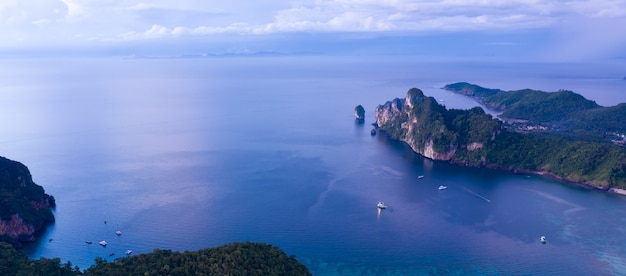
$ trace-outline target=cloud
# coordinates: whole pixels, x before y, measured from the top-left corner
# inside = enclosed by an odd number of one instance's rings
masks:
[[[577,13],[583,15],[587,17],[604,18],[609,18],[622,17],[626,15],[626,2],[621,0],[596,0],[594,1],[575,1],[564,3],[568,8]]]
[[[60,0],[66,5],[67,9],[67,14],[66,18],[71,19],[82,17],[87,15],[84,6],[78,3],[77,4],[78,0]]]
[[[616,1],[602,0],[611,7],[611,14],[605,10],[607,6],[597,5],[595,1],[579,1],[563,5],[558,2],[543,0],[446,0],[442,1],[360,0],[319,0],[312,2],[306,2],[284,9],[268,12],[274,16],[264,22],[253,23],[243,17],[234,22],[227,22],[220,24],[172,25],[168,27],[157,36],[152,35],[152,25],[146,30],[133,32],[133,36],[123,35],[125,39],[131,38],[149,38],[190,35],[207,35],[217,33],[251,34],[258,35],[276,33],[305,32],[384,32],[391,31],[414,32],[444,31],[499,30],[514,30],[549,27],[570,16],[618,16],[626,5]],[[167,6],[142,3],[138,3],[128,9],[132,10],[165,9]]]
[[[93,42],[123,42],[144,40],[173,39],[181,41],[186,38],[199,39],[213,35],[240,37],[259,37],[272,34],[287,35],[301,33],[355,33],[450,34],[469,32],[516,33],[531,30],[562,33],[564,38],[581,49],[590,45],[585,39],[568,38],[567,35],[575,36],[575,30],[580,28],[584,32],[582,36],[599,40],[597,44],[609,52],[624,45],[623,39],[626,35],[621,29],[604,22],[622,23],[626,17],[626,1],[622,0],[297,0],[290,2],[282,0],[246,1],[237,0],[214,2],[197,0],[1,0],[0,6],[0,39],[4,45],[26,43],[38,45],[40,41],[55,41],[59,43],[73,43],[84,39]],[[501,44],[509,41],[494,39]]]

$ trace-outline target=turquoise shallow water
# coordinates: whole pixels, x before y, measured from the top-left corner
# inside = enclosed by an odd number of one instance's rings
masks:
[[[601,103],[620,99],[623,83],[611,78],[609,67],[594,68],[566,66],[557,77],[548,73],[560,67],[551,64],[542,75],[533,65],[518,65],[508,72],[504,64],[423,64],[419,60],[378,58],[276,57],[255,58],[140,60],[107,59],[31,60],[7,60],[1,68],[7,77],[1,85],[0,155],[26,163],[36,182],[57,198],[56,223],[43,234],[41,241],[22,250],[33,258],[58,257],[84,269],[93,264],[96,256],[111,260],[121,257],[127,248],[140,255],[156,248],[195,250],[235,241],[260,241],[275,244],[304,263],[315,275],[525,274],[592,275],[626,273],[626,198],[566,185],[534,176],[455,166],[418,157],[405,146],[380,135],[370,136],[374,106],[403,95],[411,87],[419,87],[449,107],[464,108],[475,105],[471,100],[438,89],[442,84],[464,80],[520,88],[564,87],[576,91],[577,84],[586,89],[597,87],[602,93],[585,95]],[[359,103],[366,107],[366,124],[355,123],[352,109]],[[376,202],[383,201],[390,207],[378,213]],[[105,239],[109,245],[104,249],[95,243]],[[538,241],[543,234],[549,241],[544,245]],[[438,185],[447,185],[448,189],[439,192]]]

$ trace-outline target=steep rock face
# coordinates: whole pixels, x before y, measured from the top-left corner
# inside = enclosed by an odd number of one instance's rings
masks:
[[[32,181],[32,177],[27,167],[20,163],[0,156],[0,241],[8,242],[18,247],[21,246],[21,242],[29,241],[33,241],[35,233],[54,221],[54,217],[51,209],[55,207],[55,201],[53,197],[44,193],[44,189]]]
[[[442,151],[435,149],[433,138],[424,136],[424,131],[420,131],[420,126],[424,123],[422,118],[419,118],[412,110],[422,105],[428,107],[435,99],[425,97],[422,91],[416,88],[412,88],[407,93],[404,99],[397,98],[382,105],[377,106],[375,111],[376,123],[382,129],[391,134],[393,138],[397,139],[406,143],[416,152],[426,157],[437,160],[450,160],[454,155],[457,145],[451,143],[448,150]]]
[[[495,119],[478,106],[468,110],[448,109],[438,103],[431,97],[425,97],[419,89],[411,88],[404,99],[395,99],[377,107],[375,111],[376,123],[381,131],[385,132],[390,138],[405,142],[417,153],[429,158],[467,166],[495,168],[517,172],[531,172],[552,177],[561,181],[571,182],[605,190],[612,188],[626,189],[626,152],[623,148],[607,143],[592,141],[578,140],[540,133],[517,132],[513,129],[503,127],[502,121]]]
[[[5,235],[14,239],[21,241],[30,241],[34,240],[35,229],[33,225],[25,222],[20,216],[19,214],[14,214],[10,220],[0,220],[0,234]]]
[[[481,109],[477,108],[466,111],[455,110],[449,111],[437,103],[434,98],[425,96],[420,89],[412,88],[407,93],[404,99],[395,99],[377,107],[375,111],[376,124],[393,138],[404,142],[410,146],[416,153],[435,160],[441,160],[472,165],[484,165],[484,143],[494,139],[500,127],[498,121],[493,119]]]

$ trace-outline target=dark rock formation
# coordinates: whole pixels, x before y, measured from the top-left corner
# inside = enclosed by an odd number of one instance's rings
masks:
[[[454,111],[447,111],[444,106],[440,105],[431,97],[426,97],[420,89],[412,88],[407,93],[404,99],[395,99],[377,107],[375,111],[376,124],[393,138],[405,142],[416,152],[426,157],[436,160],[452,161],[458,163],[477,163],[473,165],[481,165],[482,157],[473,160],[464,159],[468,152],[473,152],[479,156],[484,155],[483,147],[485,143],[493,139],[501,126],[500,122],[494,119],[480,108],[475,108],[466,112]],[[464,154],[456,155],[458,151]]]
[[[29,242],[35,240],[35,233],[54,221],[54,217],[51,210],[55,205],[54,197],[45,194],[44,189],[32,181],[32,177],[27,167],[19,162],[0,157],[0,241],[8,242],[17,247],[20,247],[22,242]]]
[[[356,119],[359,120],[364,120],[365,116],[365,110],[361,105],[357,105],[354,110]]]

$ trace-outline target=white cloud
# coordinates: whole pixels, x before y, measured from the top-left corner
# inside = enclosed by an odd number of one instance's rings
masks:
[[[67,14],[66,18],[70,19],[82,17],[87,15],[84,6],[78,3],[80,1],[78,0],[60,0],[66,5],[67,9]]]
[[[51,20],[47,19],[40,19],[32,21],[33,24],[36,25],[43,25],[50,24],[51,22]]]
[[[567,2],[565,5],[569,7],[573,11],[582,15],[590,17],[611,18],[618,17],[622,17],[626,15],[626,1],[620,0],[597,0],[593,1],[575,1]]]
[[[568,29],[569,25],[583,18],[588,23],[607,18],[618,19],[626,17],[626,1],[622,0],[372,0],[297,0],[291,3],[282,0],[250,1],[233,0],[229,1],[179,0],[1,0],[0,5],[0,38],[3,42],[49,40],[70,41],[85,39],[100,41],[178,38],[189,36],[205,36],[214,34],[261,35],[276,33],[315,32],[424,32],[492,30],[512,32],[527,29]],[[613,29],[617,36],[626,36],[617,29]]]

